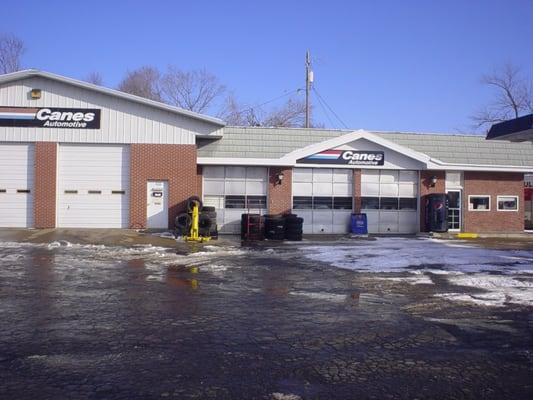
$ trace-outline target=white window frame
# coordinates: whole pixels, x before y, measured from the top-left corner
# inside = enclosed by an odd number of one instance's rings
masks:
[[[497,198],[497,211],[502,212],[518,212],[519,210],[519,196],[515,195],[498,195]],[[516,199],[516,209],[500,209],[499,206],[499,201],[501,197],[514,198]]]
[[[491,196],[489,195],[482,194],[478,195],[468,195],[468,211],[475,212],[486,212],[491,211]],[[488,197],[489,201],[489,205],[488,209],[477,209],[471,208],[471,204],[470,199],[473,197]]]

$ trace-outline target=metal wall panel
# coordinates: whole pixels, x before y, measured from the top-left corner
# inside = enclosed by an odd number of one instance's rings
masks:
[[[72,143],[144,143],[167,144],[195,144],[195,134],[212,134],[222,128],[187,116],[183,116],[167,111],[74,86],[41,77],[33,77],[9,83],[0,86],[0,106],[40,107],[91,108],[101,109],[101,120],[100,129],[65,129],[10,127],[0,127],[0,141],[14,141],[21,142],[48,141]],[[29,93],[32,88],[38,88],[42,90],[42,98],[37,100],[29,99]]]

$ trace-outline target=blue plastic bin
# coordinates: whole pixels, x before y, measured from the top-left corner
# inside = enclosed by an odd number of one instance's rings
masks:
[[[364,235],[368,234],[367,221],[367,215],[364,213],[352,213],[351,216],[351,233],[354,234]]]

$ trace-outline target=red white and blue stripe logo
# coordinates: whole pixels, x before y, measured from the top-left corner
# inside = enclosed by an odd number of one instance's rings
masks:
[[[319,153],[317,153],[307,157],[308,160],[336,160],[340,158],[343,152],[342,150],[326,150]]]
[[[0,110],[0,120],[32,120],[36,118],[36,114],[39,109],[37,108],[26,108],[2,107]]]

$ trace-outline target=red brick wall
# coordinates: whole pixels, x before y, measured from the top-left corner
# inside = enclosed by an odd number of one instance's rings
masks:
[[[464,178],[463,203],[463,215],[464,217],[463,228],[464,232],[486,233],[497,232],[514,233],[523,232],[524,228],[524,198],[523,175],[522,173],[482,172],[464,171]],[[468,211],[468,195],[490,195],[491,198],[490,211]],[[517,212],[505,211],[497,211],[497,195],[511,195],[518,196],[519,200],[519,209]]]
[[[130,152],[131,161],[130,168],[130,224],[131,228],[137,229],[146,227],[147,187],[147,180],[166,180],[169,184],[169,227],[173,227],[175,218],[178,214],[186,209],[186,201],[190,196],[199,194],[196,158],[197,159],[196,145],[143,144],[132,144]]]
[[[425,196],[429,194],[438,193],[445,193],[445,171],[434,171],[429,170],[425,171],[420,171],[420,183],[419,187],[420,195],[420,231],[423,232],[427,231],[425,227]],[[431,187],[431,177],[437,177],[437,181],[434,187]]]
[[[355,169],[357,170],[353,170],[353,196],[354,200],[353,205],[353,212],[358,213],[362,212],[361,211],[361,170],[359,169]]]
[[[269,214],[283,214],[290,213],[292,206],[292,167],[269,167],[268,210]],[[283,173],[284,177],[281,184],[277,184],[277,176],[281,173]]]
[[[54,228],[56,223],[56,179],[57,157],[57,143],[53,142],[35,142],[35,166],[34,201],[34,224],[35,228]]]

